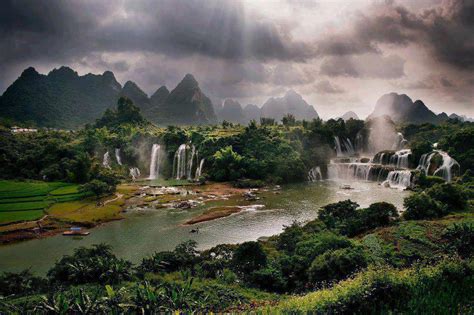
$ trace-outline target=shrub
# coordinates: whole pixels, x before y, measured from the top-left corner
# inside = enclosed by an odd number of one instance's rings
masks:
[[[253,272],[262,268],[266,266],[267,262],[267,257],[263,249],[261,244],[257,242],[245,242],[240,245],[235,251],[232,260],[232,265],[234,269],[244,275],[249,275]]]
[[[440,217],[445,212],[441,203],[431,198],[428,194],[424,193],[416,193],[404,199],[404,206],[406,210],[403,214],[403,218],[407,220],[419,220]]]
[[[472,256],[474,252],[474,223],[464,223],[456,224],[456,223],[449,227],[444,231],[443,236],[447,241],[446,248],[455,252],[462,258],[467,258]]]
[[[331,232],[323,232],[317,234],[313,236],[309,239],[298,243],[295,252],[306,260],[308,265],[318,256],[330,250],[333,250],[350,247],[352,246],[352,242],[348,238],[343,236],[337,235]]]
[[[338,280],[344,279],[357,270],[367,265],[366,258],[362,247],[356,246],[358,247],[353,247],[338,249],[333,251],[329,251],[317,257],[312,263],[308,271],[310,279],[315,282]]]
[[[292,253],[296,247],[296,244],[302,239],[304,234],[303,229],[298,222],[294,222],[289,226],[285,226],[283,232],[278,236],[276,245],[279,250],[283,250],[289,253]]]
[[[48,271],[48,278],[53,282],[72,284],[92,283],[96,282],[101,283],[117,283],[131,278],[132,264],[126,260],[120,259],[111,253],[111,247],[104,244],[94,245],[90,248],[81,247],[75,250],[72,256],[66,255]]]
[[[18,273],[5,272],[0,275],[0,295],[3,296],[32,294],[30,293],[38,292],[45,287],[45,281],[39,277],[35,277],[29,270],[24,270]]]
[[[327,205],[321,208],[318,213],[318,218],[329,228],[344,228],[346,221],[353,218],[356,210],[359,206],[358,204],[350,200],[346,200],[335,203]]]
[[[267,267],[256,271],[252,273],[251,280],[252,284],[256,286],[261,289],[274,292],[284,292],[286,285],[286,280],[283,275],[279,268],[271,267]]]
[[[468,197],[462,186],[455,184],[447,183],[442,184],[438,184],[427,190],[426,193],[433,199],[441,203],[446,207],[446,211],[463,211],[467,209],[468,203]]]

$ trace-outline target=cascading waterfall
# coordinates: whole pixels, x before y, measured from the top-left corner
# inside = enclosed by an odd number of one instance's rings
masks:
[[[150,166],[150,171],[148,179],[152,180],[158,178],[159,173],[159,169],[161,158],[161,146],[158,144],[153,144],[151,153]]]
[[[141,172],[140,171],[137,167],[134,167],[129,169],[129,173],[132,178],[133,182],[134,181],[141,176]]]
[[[201,158],[199,165],[196,169],[195,177],[196,181],[197,179],[198,181],[202,174],[202,169],[205,161],[204,157],[202,160]]]
[[[321,170],[319,166],[318,166],[311,168],[308,173],[308,181],[312,182],[319,181],[323,179],[322,176]]]
[[[192,180],[192,171],[195,157],[197,152],[194,145],[181,144],[175,154],[173,164],[173,178],[178,179],[185,179]]]
[[[192,169],[193,165],[194,157],[196,153],[195,147],[193,144],[191,147],[191,157],[188,162],[187,177],[188,180],[191,180],[192,178]]]
[[[110,169],[111,168],[110,165],[110,155],[108,151],[103,155],[103,163],[102,161],[103,166]]]
[[[369,180],[373,166],[371,163],[362,163],[356,162],[354,163],[332,163],[328,165],[328,178],[334,180],[340,179],[349,180]]]
[[[397,135],[397,137],[393,145],[392,146],[392,150],[400,150],[404,149],[407,143],[407,141],[404,137],[402,133],[398,132]]]
[[[392,188],[405,189],[411,186],[411,182],[412,172],[409,170],[397,170],[395,171],[390,171],[388,175],[386,180],[383,183],[383,185],[387,186]]]
[[[120,154],[120,148],[116,148],[115,150],[115,154],[116,160],[119,165],[122,165]]]
[[[449,182],[452,181],[453,175],[453,170],[455,167],[460,168],[460,166],[458,162],[450,156],[446,151],[436,150],[430,153],[426,153],[421,156],[417,169],[424,171],[426,175],[431,175],[438,176],[442,177],[445,181]],[[441,156],[442,160],[442,164],[438,166],[435,170],[432,170],[432,159],[437,155]]]
[[[335,146],[337,157],[350,156],[351,156],[355,155],[355,151],[351,141],[347,138],[340,140],[339,136],[335,136],[334,138],[335,142]]]
[[[460,167],[459,163],[451,157],[446,152],[438,150],[438,153],[442,156],[443,160],[443,162],[441,166],[434,171],[434,175],[444,177],[442,178],[448,182],[452,181],[453,174],[452,176],[452,170],[454,166]]]
[[[409,166],[409,157],[412,153],[410,149],[405,149],[397,151],[396,150],[395,154],[390,157],[390,165],[396,166],[398,168],[408,168]]]

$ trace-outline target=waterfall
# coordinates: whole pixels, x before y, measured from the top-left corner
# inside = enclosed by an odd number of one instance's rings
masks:
[[[443,160],[443,161],[442,165],[437,168],[434,172],[433,175],[437,176],[441,175],[445,181],[450,182],[452,179],[452,170],[454,166],[460,167],[459,163],[451,157],[446,152],[438,150],[437,152],[442,156]]]
[[[204,157],[202,160],[201,158],[199,165],[196,169],[195,177],[196,181],[197,179],[198,181],[202,174],[202,169],[205,161]]]
[[[369,180],[373,166],[372,164],[368,163],[332,163],[328,165],[328,178],[333,180],[337,179],[352,180]]]
[[[402,150],[396,151],[395,154],[390,157],[390,162],[389,164],[397,167],[398,168],[408,168],[409,166],[409,157],[412,153],[410,149],[404,149]]]
[[[355,155],[355,151],[351,141],[347,138],[340,140],[339,136],[335,136],[334,138],[335,144],[335,148],[337,157],[350,156],[351,156]]]
[[[111,168],[110,165],[110,155],[108,151],[103,155],[103,163],[102,161],[103,166],[110,169]]]
[[[402,133],[398,132],[397,135],[397,137],[393,145],[392,146],[392,150],[401,150],[406,146],[407,142],[407,141],[404,137]]]
[[[411,186],[411,180],[412,172],[409,170],[401,170],[396,171],[390,171],[388,175],[386,180],[382,184],[392,188],[405,189]]]
[[[432,152],[430,153],[426,153],[421,156],[418,167],[417,168],[418,170],[422,170],[428,175],[431,164],[431,160],[432,158],[436,153],[437,152]]]
[[[188,161],[187,175],[187,179],[190,180],[192,179],[192,169],[193,165],[194,157],[196,153],[195,147],[193,144],[191,147],[191,156],[189,160]]]
[[[137,167],[134,167],[129,169],[129,173],[132,178],[133,182],[134,181],[141,176],[141,172],[140,171]]]
[[[150,171],[148,179],[152,180],[157,178],[159,174],[159,169],[161,157],[161,146],[158,144],[153,144],[151,153],[150,166]]]
[[[453,167],[461,168],[458,162],[450,156],[446,151],[436,150],[430,153],[426,153],[421,156],[417,169],[424,171],[426,175],[432,175],[441,177],[448,182],[452,181],[453,175]],[[436,169],[430,174],[432,162],[433,157],[437,155],[441,156],[442,160],[442,164]]]
[[[120,148],[116,148],[115,150],[115,154],[116,160],[119,165],[122,165],[120,154]]]
[[[336,136],[334,137],[335,141],[335,146],[337,157],[339,157],[343,156],[342,150],[341,147],[340,141],[338,136]]]
[[[187,173],[186,169],[188,164],[186,159],[187,157],[187,150],[190,147],[185,144],[181,144],[175,154],[173,165],[173,177],[177,179],[181,179],[187,175]]]
[[[311,168],[308,173],[308,181],[313,182],[318,181],[323,179],[322,177],[321,170],[319,166],[318,166]]]

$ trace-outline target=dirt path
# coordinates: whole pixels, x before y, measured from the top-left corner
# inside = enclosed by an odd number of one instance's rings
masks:
[[[111,199],[104,202],[103,205],[105,205],[109,203],[117,200],[122,198],[123,196],[123,194],[117,193],[116,194],[116,198]]]

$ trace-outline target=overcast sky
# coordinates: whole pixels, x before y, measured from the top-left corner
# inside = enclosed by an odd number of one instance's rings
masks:
[[[244,105],[251,103],[261,106],[268,97],[281,95],[290,88],[301,94],[324,118],[335,117],[351,109],[363,118],[370,113],[377,99],[387,92],[407,93],[413,100],[421,99],[435,112],[459,113],[474,117],[474,0],[400,0],[396,1],[300,0],[263,1],[165,0],[70,1],[38,0],[21,1],[3,0],[0,11],[0,92],[4,91],[28,66],[33,66],[42,74],[62,65],[70,66],[81,74],[113,71],[121,84],[132,79],[150,96],[161,84],[173,89],[186,73],[193,73],[205,93],[218,103],[227,98],[234,98]]]

